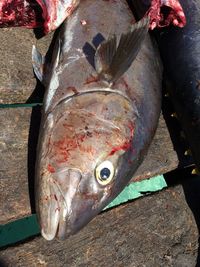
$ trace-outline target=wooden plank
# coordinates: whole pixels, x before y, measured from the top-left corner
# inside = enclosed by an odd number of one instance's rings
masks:
[[[0,146],[0,194],[1,204],[0,219],[0,223],[4,223],[10,220],[14,219],[30,214],[31,212],[29,201],[28,179],[27,164],[27,160],[28,146],[27,146],[29,127],[30,121],[31,109],[27,108],[28,109],[0,109],[0,123],[1,127]]]
[[[186,202],[183,190],[181,185],[137,200],[133,202],[102,213],[98,216],[76,235],[64,241],[55,241],[49,242],[38,236],[32,240],[8,248],[0,252],[0,262],[2,267],[11,266],[21,267],[30,266],[39,266],[58,267],[63,266],[70,267],[97,266],[102,267],[106,266],[111,267],[115,266],[119,267],[128,266],[132,267],[149,266],[171,266],[192,267],[196,266],[198,250],[198,229],[193,215]],[[199,203],[199,197],[194,199]]]
[[[32,61],[31,57],[32,45],[37,43],[37,47],[39,48],[41,52],[45,54],[49,46],[52,36],[52,34],[45,37],[37,41],[34,34],[32,30],[20,28],[0,28],[0,41],[1,39],[0,53],[0,104],[11,103],[23,103],[27,101],[31,96],[36,87],[36,80],[33,73],[32,66]]]
[[[1,201],[0,216],[0,224],[2,224],[25,216],[31,214],[31,207],[34,211],[34,198],[33,194],[34,168],[36,148],[40,117],[40,108],[34,107],[36,108],[16,108],[0,109],[0,123],[1,127],[0,144],[0,197]],[[158,129],[147,156],[145,160],[131,181],[137,181],[163,173],[175,169],[180,163],[176,152],[174,151],[172,142],[163,117],[161,116]]]

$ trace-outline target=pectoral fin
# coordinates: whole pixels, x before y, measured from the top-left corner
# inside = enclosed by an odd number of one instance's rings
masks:
[[[43,70],[45,59],[37,49],[35,46],[36,45],[33,45],[32,50],[32,61],[34,72],[37,78],[42,82],[43,80]]]
[[[47,86],[48,84],[49,75],[54,72],[54,71],[57,67],[59,64],[60,60],[62,60],[61,49],[61,41],[62,40],[58,39],[54,47],[53,54],[51,59],[48,63],[48,57],[42,56],[42,55],[33,44],[32,53],[32,63],[35,75],[41,81],[44,86]]]
[[[115,35],[105,41],[101,43],[97,49],[95,56],[95,66],[96,70],[100,77],[110,83],[112,83],[120,78],[128,69],[136,57],[141,47],[142,43],[146,36],[148,31],[149,22],[149,18],[143,18],[138,22],[134,24],[129,32],[121,35],[118,46],[117,45],[116,37]]]

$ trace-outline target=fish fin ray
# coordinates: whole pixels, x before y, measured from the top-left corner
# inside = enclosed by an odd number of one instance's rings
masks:
[[[61,46],[61,41],[59,38],[54,47],[54,48],[52,57],[44,56],[39,52],[35,45],[33,45],[32,50],[32,63],[34,72],[39,81],[45,86],[48,86],[49,80],[51,76],[52,72],[53,72],[59,67],[59,63],[62,59]]]
[[[34,72],[37,78],[42,82],[43,82],[43,68],[45,60],[45,57],[43,56],[42,55],[35,46],[36,45],[33,45],[32,50],[32,63]]]
[[[109,39],[102,42],[97,49],[96,53],[95,54],[95,68],[98,74],[102,73],[106,73],[110,66],[112,62],[114,55],[116,52],[117,40],[116,35],[114,35],[109,38]]]
[[[56,43],[55,48],[54,46],[55,54],[55,60],[52,61],[56,62],[54,64],[54,69],[55,69],[59,66],[59,62],[60,62],[62,58],[62,54],[61,50],[62,42],[60,38],[59,38],[57,42]]]
[[[112,83],[119,79],[129,68],[136,57],[147,34],[148,30],[149,22],[149,18],[143,18],[132,26],[130,31],[126,33],[121,35],[118,45],[116,49],[116,36],[108,39],[108,40],[101,43],[97,49],[95,56],[95,68],[100,77],[110,83]]]

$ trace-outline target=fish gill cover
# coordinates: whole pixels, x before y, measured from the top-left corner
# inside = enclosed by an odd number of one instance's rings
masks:
[[[74,10],[79,4],[80,0],[65,0],[61,1],[53,0],[0,0],[0,27],[12,27],[16,26],[21,27],[32,28],[43,27],[45,33],[49,32],[56,29]],[[164,27],[172,24],[179,27],[183,27],[186,22],[185,16],[181,5],[178,0],[147,0],[148,10],[146,14],[150,17],[150,29],[154,29],[156,27]]]

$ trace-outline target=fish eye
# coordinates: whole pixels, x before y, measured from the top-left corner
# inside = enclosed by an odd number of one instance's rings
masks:
[[[111,162],[107,160],[108,161],[105,161],[98,165],[95,170],[95,176],[99,184],[104,185],[106,185],[113,179],[115,171],[114,172],[114,167],[112,163],[113,162]]]

